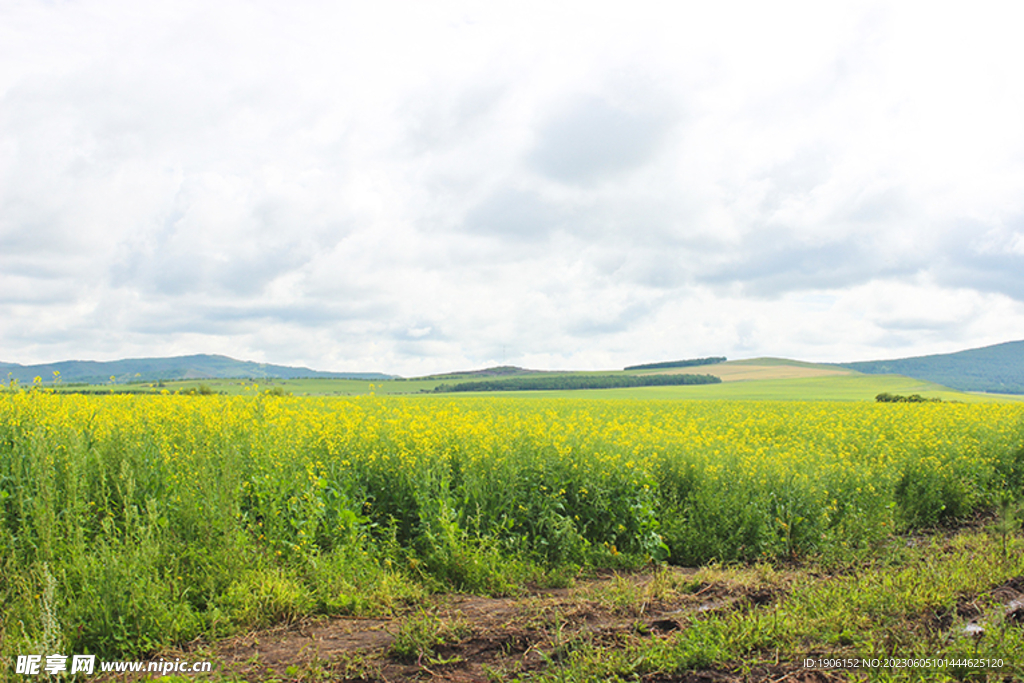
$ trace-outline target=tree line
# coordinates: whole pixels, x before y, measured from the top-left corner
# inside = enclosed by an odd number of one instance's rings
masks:
[[[942,402],[941,398],[929,398],[923,397],[918,394],[914,394],[907,396],[903,395],[891,394],[887,392],[879,393],[875,398],[876,402],[909,403],[938,402]]]
[[[708,357],[706,358],[701,358],[661,362],[636,365],[624,367],[624,370],[661,369],[687,367],[715,364],[727,361],[725,357]]]
[[[504,379],[471,381],[454,384],[443,383],[436,386],[433,392],[498,391],[599,389],[608,388],[626,388],[647,386],[698,385],[720,383],[721,379],[716,376],[704,374],[678,374],[676,375],[645,375],[641,376],[623,375],[565,375],[520,377]]]

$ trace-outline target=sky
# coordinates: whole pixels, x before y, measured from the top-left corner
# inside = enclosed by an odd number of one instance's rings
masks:
[[[27,363],[218,353],[241,359],[342,371],[381,371],[405,376],[505,364],[541,369],[611,369],[637,363],[710,356],[772,356],[838,362],[942,353],[1024,338],[1024,48],[1021,3],[845,2],[394,2],[67,0],[0,0],[0,361]]]

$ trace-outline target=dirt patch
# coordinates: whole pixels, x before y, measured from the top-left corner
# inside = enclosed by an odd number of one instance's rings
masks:
[[[1018,576],[1003,583],[993,588],[990,592],[991,597],[998,601],[1003,607],[1003,615],[1006,622],[1013,626],[1024,627],[1024,576]]]
[[[733,610],[765,608],[786,595],[780,586],[746,586],[724,582],[694,584],[685,569],[655,574],[615,575],[584,582],[569,590],[537,591],[519,598],[493,598],[463,595],[436,596],[427,603],[395,617],[370,619],[340,618],[304,621],[290,626],[232,638],[188,655],[192,658],[203,656],[215,661],[220,674],[248,680],[324,678],[330,680],[367,681],[485,681],[509,677],[559,663],[579,647],[618,648],[640,639],[671,638],[694,618]],[[757,672],[702,671],[675,677],[648,677],[644,681],[828,681],[841,679],[818,676],[818,672],[785,667]]]
[[[941,607],[926,615],[925,621],[930,628],[940,631],[948,631],[958,621],[967,621],[967,632],[988,613],[991,617],[993,603],[1001,607],[1004,619],[1009,625],[1024,626],[1024,576],[1013,578],[980,593],[965,594],[958,597],[953,607]]]
[[[255,633],[226,641],[216,648],[216,652],[223,662],[263,664],[274,664],[282,669],[298,661],[311,661],[315,659],[329,659],[352,652],[386,649],[394,639],[387,629],[390,620],[337,618],[327,621],[301,623],[288,628]]]
[[[991,589],[990,594],[998,601],[1005,603],[1024,597],[1024,576],[1020,576],[1011,579]]]

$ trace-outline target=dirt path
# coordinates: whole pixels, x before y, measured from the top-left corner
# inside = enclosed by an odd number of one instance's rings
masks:
[[[682,627],[687,616],[772,605],[786,590],[778,588],[754,588],[726,583],[687,584],[691,571],[677,570],[659,573],[608,577],[584,582],[574,588],[539,591],[516,598],[492,598],[463,595],[434,596],[428,603],[391,618],[336,618],[305,622],[222,641],[206,651],[222,674],[249,680],[441,681],[477,682],[501,680],[559,663],[576,647],[619,648],[636,639],[665,638]],[[744,675],[727,672],[704,671],[681,677],[649,676],[648,681],[828,681],[840,679],[783,663]]]

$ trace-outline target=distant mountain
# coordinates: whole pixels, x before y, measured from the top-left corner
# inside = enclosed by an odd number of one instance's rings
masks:
[[[940,354],[889,360],[869,361],[835,364],[869,374],[897,374],[941,384],[957,390],[1018,394],[1024,394],[1024,341],[1016,341],[946,354]]]
[[[138,381],[145,382],[164,380],[232,378],[265,378],[284,379],[307,378],[342,378],[376,380],[390,379],[394,376],[381,373],[341,372],[324,372],[305,368],[241,361],[220,355],[200,354],[180,357],[128,359],[104,362],[90,361],[64,361],[46,364],[28,365],[0,363],[0,380],[14,379],[23,384],[31,383],[36,376],[48,384],[54,380],[54,371],[60,372],[61,383],[110,383],[112,375],[118,383]]]

